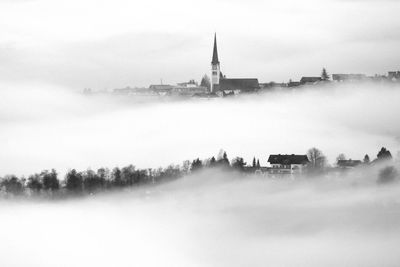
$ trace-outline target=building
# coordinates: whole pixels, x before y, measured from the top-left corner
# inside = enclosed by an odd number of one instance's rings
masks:
[[[259,81],[255,78],[227,78],[222,74],[220,66],[220,62],[218,57],[218,53],[217,44],[216,33],[214,39],[214,43],[212,60],[211,65],[211,92],[216,94],[223,95],[237,94],[241,92],[253,92],[260,89]]]
[[[333,81],[339,82],[350,81],[359,81],[364,80],[368,77],[364,74],[333,74],[332,77]]]
[[[309,84],[315,84],[322,81],[322,78],[320,77],[302,77],[300,81],[301,86],[302,85]]]
[[[297,81],[289,81],[288,85],[287,86],[287,87],[292,88],[293,87],[297,87],[301,85],[301,83]]]
[[[390,71],[392,72],[388,72],[388,79],[391,81],[400,81],[400,71]]]
[[[194,87],[198,87],[198,83],[194,80],[190,80],[189,82],[180,83],[176,84],[181,87],[192,88]]]
[[[207,93],[208,91],[209,90],[205,87],[197,86],[193,87],[191,86],[187,87],[183,86],[176,86],[171,90],[171,94],[181,96],[189,96],[202,95]]]
[[[214,93],[219,90],[220,79],[222,75],[220,69],[220,64],[218,56],[217,42],[216,38],[216,34],[215,33],[214,40],[214,44],[212,60],[211,65],[212,70],[211,77],[211,93]]]
[[[224,92],[225,94],[232,93],[238,93],[242,91],[246,92],[255,91],[259,89],[260,89],[258,79],[251,78],[241,79],[233,79],[221,78],[220,81],[219,90]]]
[[[259,84],[260,88],[260,89],[264,90],[275,89],[285,88],[289,86],[288,85],[287,83],[282,83],[271,82],[267,83],[261,83]]]
[[[307,155],[293,155],[295,154],[288,155],[284,155],[278,154],[280,155],[270,155],[268,161],[268,162],[271,166],[270,173],[275,174],[295,174],[302,173],[304,169],[305,169],[309,162]]]
[[[339,168],[346,169],[352,169],[362,164],[362,161],[360,160],[354,160],[348,159],[350,160],[338,160],[337,165]]]
[[[164,96],[167,95],[171,93],[174,87],[175,86],[169,85],[165,85],[161,84],[159,85],[150,85],[149,90],[154,93]]]

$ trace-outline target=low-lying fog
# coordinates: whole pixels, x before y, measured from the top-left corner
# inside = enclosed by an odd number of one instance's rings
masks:
[[[269,154],[274,153],[290,154],[294,153],[305,154],[307,149],[315,146],[322,150],[332,164],[339,153],[344,153],[348,158],[361,159],[368,153],[373,159],[381,147],[385,145],[395,156],[400,147],[400,125],[398,121],[400,114],[400,86],[360,84],[297,90],[292,92],[281,92],[214,100],[189,99],[185,101],[160,101],[136,100],[129,97],[84,96],[66,89],[42,85],[16,86],[12,84],[1,84],[0,96],[0,175],[11,174],[26,175],[46,169],[54,168],[64,174],[69,167],[79,169],[133,165],[142,168],[166,166],[172,163],[178,164],[185,160],[199,157],[203,159],[217,154],[220,149],[226,149],[229,157],[242,156],[249,162],[255,156],[260,158],[261,164],[265,165]]]
[[[172,183],[111,194],[60,202],[10,201],[0,201],[1,218],[0,223],[0,266],[231,266],[398,266],[400,259],[398,251],[400,243],[400,184],[376,185],[377,170],[367,171],[359,170],[342,177],[329,177],[301,180],[271,180],[260,177],[238,177],[218,172],[206,172],[183,178]]]
[[[378,168],[366,170],[355,170],[342,177],[329,177],[293,180],[272,180],[260,177],[240,177],[215,171],[196,174],[167,184],[116,193],[62,201],[0,200],[0,266],[320,266],[398,266],[400,259],[398,251],[400,243],[400,184],[380,185],[376,183]],[[269,153],[304,153],[312,146],[319,147],[332,161],[340,152],[359,160],[368,152],[373,159],[381,146],[385,146],[395,154],[399,149],[400,127],[398,120],[400,113],[400,86],[362,84],[297,90],[293,92],[278,92],[227,99],[172,101],[147,101],[121,97],[85,96],[49,86],[31,87],[4,85],[0,93],[0,175],[11,173],[24,175],[55,167],[61,174],[71,167],[76,169],[122,166],[132,163],[141,168],[163,166],[196,157],[205,158],[217,154],[220,148],[226,149],[231,157],[241,155],[249,161],[255,155],[265,164]]]

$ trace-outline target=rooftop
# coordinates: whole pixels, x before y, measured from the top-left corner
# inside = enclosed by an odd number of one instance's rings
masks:
[[[260,88],[259,84],[258,79],[254,78],[234,79],[230,79],[224,78],[220,80],[220,89],[223,90],[253,90],[258,89]]]
[[[271,164],[280,164],[284,165],[301,164],[307,164],[309,161],[307,155],[297,155],[293,154],[289,155],[284,155],[278,154],[280,155],[270,155],[268,161]]]

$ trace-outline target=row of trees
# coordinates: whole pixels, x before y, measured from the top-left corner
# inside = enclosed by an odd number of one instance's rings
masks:
[[[191,161],[185,161],[181,166],[177,165],[171,165],[166,168],[150,169],[138,169],[132,165],[121,168],[117,167],[111,170],[107,168],[101,168],[96,171],[90,169],[80,172],[74,169],[68,171],[63,180],[59,179],[58,174],[54,169],[31,175],[27,178],[23,177],[19,178],[14,175],[8,175],[0,179],[0,192],[7,195],[34,195],[57,196],[92,194],[103,191],[130,187],[148,184],[160,183],[177,179],[187,174],[196,172],[203,169],[216,168],[243,173],[251,173],[261,168],[260,161],[254,157],[250,165],[247,164],[242,157],[236,157],[230,161],[225,151],[221,150],[218,156],[203,160],[198,158]],[[316,148],[312,148],[308,150],[307,155],[310,162],[307,169],[308,173],[322,172],[328,167],[326,158],[322,152]],[[391,153],[386,148],[382,148],[373,162],[392,158]],[[369,156],[367,154],[363,163],[370,164]],[[338,158],[342,159],[345,157],[342,153]]]
[[[393,157],[390,151],[388,150],[384,147],[382,147],[380,151],[379,151],[375,160],[373,161],[372,162],[375,162],[385,160],[391,160]],[[336,165],[339,161],[346,160],[347,160],[347,158],[345,154],[342,153],[338,155],[336,159]],[[368,154],[366,154],[363,159],[362,162],[365,164],[370,164],[371,160]]]

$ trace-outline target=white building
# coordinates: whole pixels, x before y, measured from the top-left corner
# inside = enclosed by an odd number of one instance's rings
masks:
[[[268,161],[269,162],[271,166],[270,173],[275,174],[297,174],[302,173],[308,164],[309,162],[307,155],[284,155],[278,154],[280,155],[270,155]]]

